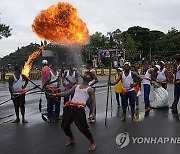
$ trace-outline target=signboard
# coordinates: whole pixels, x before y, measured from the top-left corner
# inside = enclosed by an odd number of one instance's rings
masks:
[[[43,50],[42,53],[42,57],[54,57],[54,55],[52,51],[50,50]]]

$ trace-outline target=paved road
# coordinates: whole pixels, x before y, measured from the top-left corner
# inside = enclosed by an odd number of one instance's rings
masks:
[[[96,90],[97,112],[97,122],[94,124],[90,124],[90,128],[97,142],[97,149],[94,153],[99,153],[97,154],[106,153],[124,153],[128,154],[133,153],[151,154],[149,153],[157,154],[178,154],[180,150],[179,144],[173,144],[169,143],[161,144],[140,144],[140,139],[138,143],[133,143],[132,137],[179,137],[180,126],[179,121],[179,116],[175,116],[171,114],[170,110],[166,109],[156,110],[151,110],[149,117],[142,117],[141,121],[136,123],[132,123],[129,115],[126,122],[120,122],[121,109],[118,109],[116,103],[115,98],[113,92],[113,101],[112,118],[111,116],[110,105],[109,107],[108,116],[107,127],[104,126],[104,122],[106,101],[106,96],[107,88],[100,88]],[[67,138],[62,131],[60,127],[61,122],[49,124],[41,120],[41,116],[38,110],[38,101],[40,97],[40,94],[32,94],[26,96],[26,116],[29,123],[23,125],[22,123],[18,124],[12,124],[10,120],[11,120],[15,117],[13,116],[0,120],[0,153],[5,154],[17,153],[30,154],[35,154],[33,153],[42,154],[40,153],[50,154],[63,153],[61,154],[70,153],[88,153],[89,142],[77,129],[73,123],[72,129],[76,139],[77,144],[71,147],[66,147],[63,145],[67,142]],[[115,141],[117,134],[127,132],[128,132],[130,137],[130,142],[128,146],[121,149],[118,148]],[[0,118],[5,117],[14,113],[14,109],[11,100],[10,102],[0,106]],[[8,88],[8,84],[0,84],[0,103],[9,98]],[[173,98],[173,86],[171,83],[168,87],[169,97],[169,102],[172,102]],[[139,112],[143,111],[144,104],[143,103],[143,96],[140,96],[140,107]],[[100,77],[99,80],[100,80],[99,84],[105,84],[107,77]],[[45,100],[43,95],[43,106],[45,106]],[[29,84],[28,89],[33,87],[33,85]],[[151,100],[153,100],[153,91],[151,94]],[[34,81],[39,84],[41,81]],[[61,111],[62,113],[62,106]]]

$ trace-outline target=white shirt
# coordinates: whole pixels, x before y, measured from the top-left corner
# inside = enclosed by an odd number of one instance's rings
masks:
[[[129,76],[125,76],[125,74],[123,70],[122,77],[122,81],[123,89],[127,89],[125,90],[131,91],[135,89],[133,88],[131,88],[130,85],[133,84],[132,72],[130,71],[128,75]]]
[[[164,69],[161,71],[162,70],[158,71],[158,75],[157,78],[158,82],[165,83],[166,83],[166,77],[165,72],[166,68],[162,68]]]
[[[146,73],[143,80],[143,84],[149,84],[150,85],[151,78],[151,74],[149,72],[150,69],[149,68],[146,72]]]
[[[177,68],[176,76],[176,80],[179,80],[180,78],[180,70],[179,72],[180,64]]]
[[[72,82],[73,84],[77,82],[76,80],[76,76],[75,71],[73,71],[73,75],[71,76],[69,72],[71,71],[68,70],[66,75],[65,78],[66,79],[67,78],[70,82],[71,80],[71,84]],[[65,79],[65,83],[68,84],[69,82],[66,80]]]
[[[51,82],[52,82],[58,79],[59,75],[59,74],[58,70],[55,76],[52,71],[50,71],[51,77],[50,83]],[[58,86],[58,82],[53,82],[55,83],[51,83],[50,86],[53,87],[57,87]]]
[[[80,85],[79,85],[75,88],[75,91],[74,95],[72,99],[72,102],[86,103],[88,101],[89,97],[88,91],[87,90],[91,87],[88,87],[84,89],[80,89]]]
[[[22,87],[23,85],[22,76],[21,74],[19,79],[18,80],[14,74],[13,73],[14,80],[12,88],[13,88],[13,94],[21,94]]]

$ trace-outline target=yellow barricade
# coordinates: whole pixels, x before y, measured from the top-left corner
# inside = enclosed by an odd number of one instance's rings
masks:
[[[116,69],[112,69],[111,71],[111,75],[115,75],[117,73]]]
[[[108,76],[109,74],[109,69],[103,69],[103,75]]]
[[[29,74],[29,78],[35,80],[37,80],[41,78],[41,72],[37,70],[31,70]]]
[[[96,74],[99,75],[104,75],[102,73],[102,69],[96,69]]]
[[[41,78],[41,71],[33,70],[31,72],[30,70],[29,77],[30,79],[37,80]],[[11,72],[7,73],[5,75],[5,80],[9,80],[9,77],[14,74]],[[0,81],[1,79],[2,81],[1,77],[2,78],[0,73]]]
[[[9,77],[14,74],[11,72],[10,73],[6,73],[5,78],[5,80],[9,80]]]
[[[109,74],[109,69],[104,69],[103,71],[103,75],[108,76]],[[115,75],[117,71],[115,70],[117,69],[112,69],[111,71],[111,75]]]
[[[82,71],[81,69],[81,74],[84,74],[87,70],[88,69],[83,69]]]
[[[102,75],[107,76],[109,75],[109,69],[95,69],[97,75],[101,75],[104,76]],[[117,73],[116,69],[112,69],[111,71],[111,75],[115,75]],[[81,73],[83,74],[88,70],[84,69],[80,71],[82,72]]]

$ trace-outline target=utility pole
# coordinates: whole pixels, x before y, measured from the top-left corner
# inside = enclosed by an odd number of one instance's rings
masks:
[[[89,60],[91,60],[91,50],[89,50]]]
[[[123,57],[124,55],[123,59],[124,57],[124,62],[126,57],[126,52],[123,46]]]
[[[149,52],[150,56],[150,63],[152,59],[152,53],[151,49],[152,51],[151,46],[151,41],[150,43],[150,54]]]

